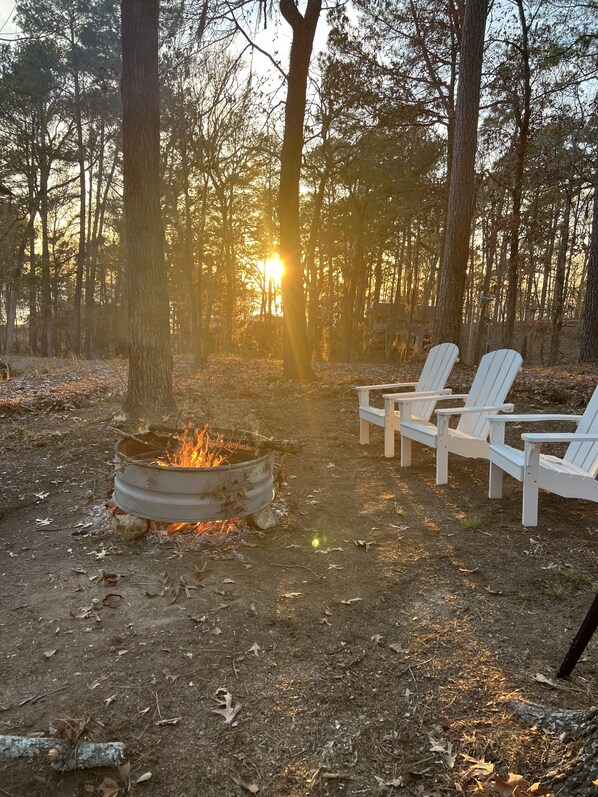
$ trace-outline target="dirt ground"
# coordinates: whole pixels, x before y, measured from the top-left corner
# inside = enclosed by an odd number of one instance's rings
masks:
[[[45,759],[0,762],[0,795],[19,797],[134,794],[161,797],[221,797],[259,792],[263,795],[456,795],[473,789],[472,768],[489,761],[504,779],[510,771],[541,782],[556,764],[549,736],[518,721],[508,701],[515,700],[584,711],[597,704],[598,638],[592,641],[570,680],[555,682],[555,673],[598,587],[598,513],[596,505],[542,494],[539,527],[526,530],[520,525],[521,485],[506,479],[503,501],[487,499],[487,463],[452,458],[449,486],[435,486],[433,453],[416,445],[410,470],[382,457],[382,432],[375,428],[370,446],[358,445],[355,385],[414,377],[420,366],[318,365],[318,382],[305,388],[280,380],[280,363],[219,357],[198,373],[183,359],[176,364],[181,417],[208,413],[221,426],[243,425],[277,438],[295,438],[307,444],[299,455],[284,457],[276,499],[281,518],[276,528],[263,533],[246,527],[227,535],[151,535],[129,547],[110,530],[105,503],[110,498],[116,423],[125,386],[124,363],[47,361],[13,358],[14,378],[0,384],[0,733],[24,735],[56,733],[126,743],[131,787],[116,769],[55,773]],[[597,380],[595,372],[522,371],[511,396],[518,410],[573,411],[583,407]],[[238,711],[230,723],[216,711],[218,689],[228,690]],[[460,366],[450,384],[460,392],[471,382],[471,372]]]

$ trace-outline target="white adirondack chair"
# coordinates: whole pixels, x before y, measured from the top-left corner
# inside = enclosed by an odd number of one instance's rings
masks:
[[[411,444],[413,440],[436,450],[436,483],[440,485],[448,482],[448,454],[454,453],[467,458],[487,458],[489,428],[488,415],[499,411],[512,412],[514,405],[503,403],[522,364],[522,356],[515,351],[504,349],[485,354],[481,360],[472,383],[469,394],[441,396],[436,401],[448,399],[465,399],[465,407],[436,410],[437,425],[415,417],[412,410],[413,402],[407,398],[396,399],[401,419],[400,427],[401,441],[401,467],[411,466]],[[456,429],[449,428],[450,417],[456,415],[461,416]]]
[[[395,433],[400,429],[400,418],[395,406],[396,400],[385,398],[384,409],[369,405],[369,392],[375,390],[390,390],[400,388],[414,388],[413,392],[402,393],[397,395],[413,397],[415,402],[411,413],[416,417],[428,421],[434,409],[437,395],[451,394],[451,390],[444,387],[454,364],[458,359],[458,347],[451,343],[444,343],[430,349],[418,382],[360,386],[355,388],[358,392],[360,431],[360,444],[369,444],[369,424],[384,427],[384,457],[393,457],[395,452]]]
[[[489,498],[502,498],[503,472],[507,473],[523,483],[522,526],[536,526],[538,517],[538,495],[540,488],[564,497],[579,498],[598,502],[598,396],[597,386],[583,415],[532,415],[490,416],[490,436],[489,457],[490,463]],[[545,422],[578,421],[577,430],[571,433],[523,433],[522,438],[525,445],[523,452],[504,443],[506,422],[528,423],[537,421]],[[563,458],[539,453],[543,443],[570,443]]]

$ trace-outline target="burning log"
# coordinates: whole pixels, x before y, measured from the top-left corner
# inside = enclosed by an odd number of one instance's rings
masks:
[[[124,759],[125,744],[118,742],[95,743],[83,741],[74,744],[50,737],[26,737],[5,735],[0,737],[0,757],[13,758],[26,757],[30,758],[47,756],[53,768],[62,771],[68,771],[85,768],[106,767],[117,767]]]

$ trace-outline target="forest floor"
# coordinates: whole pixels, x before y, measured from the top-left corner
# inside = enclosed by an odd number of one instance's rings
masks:
[[[505,780],[511,771],[532,782],[544,779],[555,764],[550,737],[514,717],[511,699],[585,711],[597,703],[598,639],[594,639],[569,680],[555,682],[555,672],[592,600],[598,579],[598,513],[594,504],[542,494],[538,528],[520,526],[521,485],[507,479],[502,502],[487,499],[487,463],[452,458],[449,486],[435,486],[433,453],[416,445],[410,470],[382,457],[382,431],[373,429],[371,446],[359,446],[355,385],[414,378],[421,366],[319,365],[317,383],[301,387],[281,380],[279,362],[213,357],[207,370],[195,373],[187,360],[177,361],[177,395],[184,416],[209,412],[220,426],[244,425],[276,438],[296,438],[306,444],[301,453],[285,459],[276,498],[281,517],[275,529],[263,532],[244,527],[228,535],[151,535],[129,547],[111,531],[106,503],[111,493],[112,457],[127,372],[124,363],[13,359],[14,379],[0,384],[0,734],[71,734],[126,743],[131,774],[98,770],[58,774],[43,759],[0,762],[0,795],[22,797],[136,794],[160,797],[225,797],[229,795],[385,795],[528,794],[522,786],[493,791],[491,767]],[[583,407],[596,382],[596,372],[571,369],[524,369],[510,395],[518,410],[575,411]],[[215,699],[219,688],[227,689],[238,712],[228,725]],[[449,385],[460,392],[470,383],[472,371],[459,365]]]

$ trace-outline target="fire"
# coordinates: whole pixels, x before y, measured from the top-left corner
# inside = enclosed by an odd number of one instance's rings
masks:
[[[207,424],[201,429],[196,428],[189,422],[178,438],[181,444],[180,449],[167,455],[167,460],[161,459],[157,460],[157,464],[164,466],[173,466],[198,468],[217,467],[226,463],[226,457],[221,454],[223,439],[219,434],[215,439],[210,438]]]
[[[228,462],[224,453],[224,438],[220,435],[210,436],[207,423],[202,429],[196,428],[192,422],[188,422],[185,428],[174,440],[178,447],[173,451],[167,451],[161,456],[155,460],[155,464],[165,467],[203,468],[218,467]],[[238,517],[221,521],[201,522],[194,523],[184,522],[170,523],[164,527],[164,533],[169,534],[181,533],[186,534],[207,534],[214,533],[227,534],[237,529],[239,521]]]
[[[239,519],[227,519],[222,521],[218,521],[194,523],[172,523],[165,527],[166,534],[184,533],[193,534],[206,534],[215,533],[228,534],[233,531],[237,530]]]

